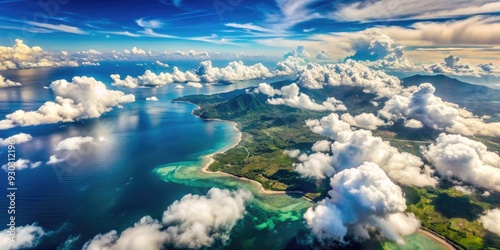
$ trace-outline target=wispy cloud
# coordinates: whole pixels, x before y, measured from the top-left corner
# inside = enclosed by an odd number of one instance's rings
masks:
[[[150,21],[144,20],[144,18],[141,18],[134,21],[141,27],[145,28],[154,29],[161,28],[164,24],[159,20],[148,20]]]
[[[274,31],[274,30],[255,25],[252,23],[241,24],[237,23],[226,23],[225,26],[228,27],[236,28],[241,29],[256,31],[260,32],[273,33]]]
[[[77,34],[89,34],[77,27],[60,24],[57,25],[51,24],[31,21],[27,23],[29,24],[38,27],[51,30],[68,33]]]
[[[490,0],[456,0],[452,2],[428,0],[408,0],[404,1],[398,0],[382,0],[369,3],[362,1],[358,1],[350,4],[339,6],[339,9],[331,14],[331,17],[337,20],[350,21],[388,20],[399,19],[413,20],[416,19],[428,19],[445,18],[463,16],[468,16],[477,14],[496,13],[500,12],[500,2],[493,2]]]
[[[139,34],[135,34],[128,31],[104,31],[106,32],[101,32],[104,33],[114,35],[118,35],[132,37],[138,37],[142,36]]]
[[[147,28],[140,32],[141,33],[146,36],[150,37],[167,38],[177,38],[177,37],[169,35],[163,34],[158,33],[149,28]]]

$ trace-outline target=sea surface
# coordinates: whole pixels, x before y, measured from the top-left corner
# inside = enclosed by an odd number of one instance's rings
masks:
[[[96,235],[114,230],[121,232],[148,214],[158,220],[170,204],[189,193],[203,195],[212,187],[235,189],[246,188],[254,193],[255,199],[248,205],[245,217],[235,227],[225,248],[230,249],[303,249],[302,243],[311,242],[302,218],[303,213],[311,204],[302,198],[285,195],[266,195],[259,193],[259,187],[252,183],[221,175],[200,173],[199,169],[208,160],[203,156],[220,151],[235,144],[238,134],[231,123],[220,121],[205,121],[193,116],[191,112],[196,106],[188,103],[170,102],[177,97],[194,94],[211,94],[254,86],[264,80],[244,81],[229,85],[214,85],[198,89],[187,87],[177,90],[174,83],[158,88],[142,88],[132,89],[112,86],[109,75],[117,73],[124,77],[142,75],[146,69],[157,72],[172,70],[149,63],[119,62],[105,62],[96,67],[52,68],[0,71],[5,78],[23,83],[21,87],[0,89],[0,118],[18,109],[35,110],[45,102],[55,100],[52,91],[43,87],[58,79],[70,80],[75,76],[90,76],[104,82],[110,88],[134,94],[137,102],[124,104],[122,108],[115,108],[99,118],[76,122],[15,128],[8,130],[0,130],[0,137],[4,138],[21,132],[31,134],[34,140],[16,146],[16,157],[45,162],[39,168],[17,171],[16,224],[21,226],[35,223],[49,233],[42,240],[38,249],[79,249]],[[56,165],[45,165],[60,140],[76,136],[104,137],[104,141],[91,148],[84,149],[67,163]],[[416,246],[425,246],[429,249],[440,249],[438,244],[424,237],[411,236],[406,239]],[[173,66],[177,66],[182,70],[195,69],[200,62],[166,62]],[[3,198],[0,207],[0,225],[5,225],[8,219],[7,204]],[[5,172],[0,170],[0,195],[5,198],[7,185]],[[0,162],[2,166],[7,160],[7,153],[5,148],[0,150]],[[382,248],[381,244],[371,243],[364,244],[367,249]],[[149,96],[157,96],[158,102],[144,101]],[[397,249],[397,245],[386,243],[383,247]],[[225,66],[227,62],[215,62],[214,66]],[[65,241],[73,243],[63,248]]]

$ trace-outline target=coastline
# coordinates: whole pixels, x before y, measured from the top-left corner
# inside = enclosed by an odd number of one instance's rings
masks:
[[[418,233],[427,237],[442,245],[444,247],[450,250],[456,250],[456,248],[446,240],[446,239],[439,235],[427,229],[421,227],[418,231],[417,233]]]
[[[197,107],[191,111],[192,115],[202,120],[207,121],[218,121],[223,122],[230,123],[237,134],[237,138],[231,144],[220,149],[210,154],[202,156],[201,168],[199,168],[199,172],[204,174],[213,175],[225,176],[234,179],[250,183],[258,187],[259,194],[270,195],[274,195],[293,194],[300,195],[304,199],[311,203],[315,202],[304,195],[305,193],[301,191],[277,191],[269,190],[265,189],[261,183],[255,180],[250,179],[245,177],[241,177],[231,174],[225,172],[219,171],[214,172],[209,170],[210,165],[215,161],[214,157],[216,154],[223,153],[238,146],[241,141],[243,136],[242,132],[238,128],[238,123],[233,121],[228,120],[224,120],[216,118],[202,118],[194,113],[194,111],[201,108],[199,105],[186,101],[175,101],[178,102],[188,103]],[[456,250],[455,246],[448,242],[445,238],[438,234],[427,229],[420,227],[415,234],[419,234],[431,240],[436,242],[441,245],[445,248],[451,250]]]
[[[257,181],[243,177],[236,176],[232,174],[227,173],[220,171],[213,172],[208,169],[213,162],[215,161],[213,157],[214,155],[225,152],[238,146],[242,139],[242,132],[237,128],[238,124],[236,122],[218,119],[211,118],[209,119],[202,119],[208,121],[217,121],[226,122],[232,124],[234,129],[238,135],[237,139],[231,145],[211,154],[203,156],[203,165],[200,169],[200,172],[207,174],[214,174],[227,176],[231,178],[236,179],[247,182],[249,182],[257,186],[260,193],[268,195],[279,194],[297,194],[302,195],[305,193],[301,191],[277,191],[269,190],[265,189],[261,183]],[[312,201],[306,197],[302,196],[305,200]]]
[[[200,172],[206,174],[213,174],[226,176],[235,179],[251,183],[258,187],[259,193],[267,195],[293,194],[301,195],[302,198],[310,202],[314,202],[312,200],[304,196],[304,192],[300,191],[277,191],[269,190],[265,189],[261,183],[257,181],[243,177],[236,176],[232,174],[227,173],[220,171],[213,172],[208,169],[213,162],[215,161],[213,157],[214,155],[225,152],[238,146],[242,139],[242,132],[237,128],[238,124],[233,121],[225,120],[214,118],[202,118],[194,113],[195,110],[200,109],[199,105],[192,103],[188,101],[181,101],[173,100],[173,102],[177,102],[188,103],[197,107],[191,111],[191,114],[196,117],[205,121],[217,121],[224,122],[232,124],[234,129],[238,135],[237,139],[229,146],[227,146],[213,153],[203,156],[202,159],[203,164],[201,168],[200,167]]]

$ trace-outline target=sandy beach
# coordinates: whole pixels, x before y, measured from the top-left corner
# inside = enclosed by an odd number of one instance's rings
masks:
[[[232,124],[234,129],[238,135],[236,140],[229,146],[222,149],[217,152],[207,155],[202,158],[204,163],[200,171],[207,174],[213,174],[222,175],[248,182],[252,183],[258,187],[260,193],[272,195],[273,194],[296,194],[303,195],[304,193],[300,191],[277,191],[267,190],[263,187],[261,183],[244,177],[240,177],[227,173],[219,171],[213,172],[208,169],[210,165],[214,162],[213,156],[219,153],[223,153],[229,150],[238,146],[242,139],[242,135],[241,131],[237,128],[238,124],[236,122],[218,119],[203,119],[205,120],[209,120],[227,122]],[[306,197],[302,197],[307,200],[312,201]]]
[[[446,248],[451,250],[455,250],[456,248],[445,240],[443,237],[433,232],[423,228],[421,228],[418,230],[418,234],[419,233],[429,238],[430,238],[439,243]]]

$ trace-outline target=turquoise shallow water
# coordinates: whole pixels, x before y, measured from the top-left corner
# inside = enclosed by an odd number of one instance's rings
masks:
[[[185,103],[171,103],[172,98],[191,94],[211,94],[256,85],[261,81],[248,81],[226,86],[213,86],[200,89],[186,88],[182,90],[175,89],[175,85],[149,89],[130,89],[111,86],[109,75],[113,73],[136,75],[142,74],[145,69],[156,70],[151,66],[139,66],[132,63],[104,64],[100,67],[19,70],[0,72],[9,79],[22,82],[23,87],[0,90],[0,117],[19,109],[34,110],[45,102],[54,98],[52,92],[43,88],[58,79],[70,79],[74,76],[93,76],[107,84],[109,88],[135,94],[137,101],[105,114],[101,118],[73,123],[35,126],[0,131],[0,137],[4,138],[22,132],[31,134],[34,138],[28,143],[17,145],[17,156],[31,160],[46,162],[59,141],[72,136],[103,136],[106,141],[87,151],[73,164],[52,166],[45,164],[37,168],[18,172],[17,224],[22,225],[36,223],[50,233],[41,243],[39,249],[55,249],[70,237],[78,237],[73,246],[77,249],[94,236],[112,230],[122,231],[147,214],[158,220],[168,205],[189,193],[204,195],[212,187],[236,189],[243,188],[251,190],[255,196],[248,206],[246,217],[236,225],[231,234],[231,240],[226,247],[230,249],[290,249],[301,248],[300,242],[307,242],[309,238],[302,219],[303,211],[312,204],[301,198],[285,195],[262,195],[255,184],[226,176],[200,173],[199,169],[206,160],[203,156],[219,151],[233,144],[237,136],[231,123],[216,121],[204,121],[195,117],[190,113],[196,106]],[[0,182],[0,196],[5,197],[6,182]],[[160,102],[145,102],[145,98],[153,95],[157,96]],[[7,215],[0,212],[0,223],[7,222]],[[0,159],[6,159],[6,151],[0,148]],[[6,203],[1,202],[0,211],[6,211]],[[6,173],[0,170],[0,179],[6,179]],[[179,64],[180,69],[192,66]]]

